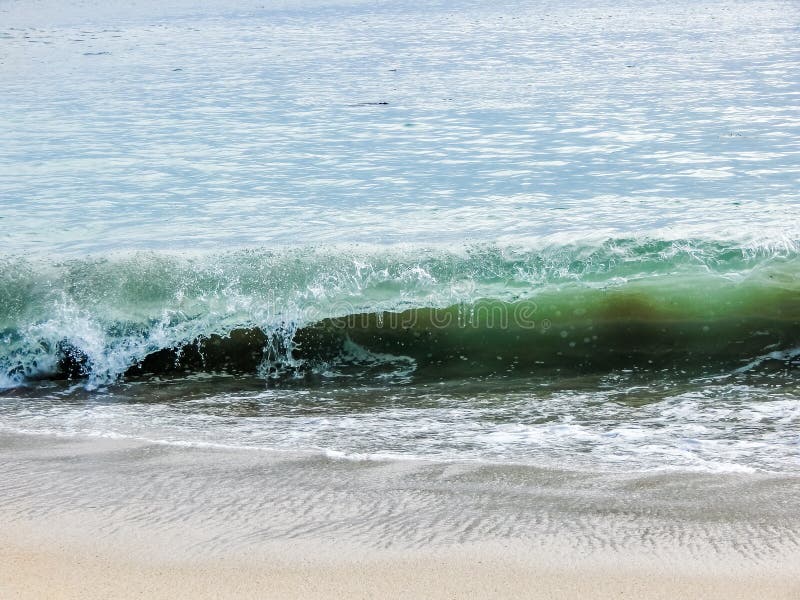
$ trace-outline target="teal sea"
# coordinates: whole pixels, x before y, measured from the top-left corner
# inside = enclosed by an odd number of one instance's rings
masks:
[[[494,1],[447,0],[421,5],[405,1],[218,2],[88,6],[0,1],[0,432],[126,438],[176,444],[308,453],[360,460],[477,461],[591,471],[800,472],[800,46],[800,6],[784,1]]]

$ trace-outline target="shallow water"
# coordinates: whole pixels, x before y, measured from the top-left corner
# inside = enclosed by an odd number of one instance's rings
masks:
[[[797,471],[800,415],[796,378],[800,341],[800,194],[800,54],[796,42],[800,11],[793,2],[633,2],[441,2],[418,7],[408,2],[222,3],[84,7],[4,2],[0,9],[0,348],[0,427],[8,431],[130,437],[174,443],[320,452],[336,456],[488,461],[591,470]]]
[[[619,375],[553,380],[489,378],[421,385],[329,383],[264,389],[263,381],[228,377],[124,384],[88,393],[82,387],[18,390],[0,403],[1,429],[12,432],[138,439],[177,445],[319,453],[332,457],[365,460],[409,459],[482,462],[613,473],[660,471],[797,473],[800,415],[797,384],[779,380],[728,377],[717,380],[668,383],[652,376]]]

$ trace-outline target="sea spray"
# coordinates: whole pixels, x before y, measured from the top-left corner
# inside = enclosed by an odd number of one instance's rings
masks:
[[[800,257],[794,244],[773,247],[690,240],[611,239],[603,242],[527,248],[486,245],[444,248],[323,247],[196,254],[147,252],[49,263],[6,257],[2,269],[0,373],[5,388],[41,378],[83,378],[91,388],[134,375],[202,371],[254,373],[267,380],[326,373],[326,365],[347,363],[356,346],[375,356],[403,357],[424,378],[500,373],[613,370],[620,368],[737,368],[761,363],[759,356],[786,356],[785,364],[795,360],[791,350],[800,346]]]

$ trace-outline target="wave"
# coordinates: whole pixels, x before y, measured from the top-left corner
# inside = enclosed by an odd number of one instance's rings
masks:
[[[201,254],[153,252],[47,261],[14,256],[0,258],[0,386],[8,388],[47,378],[82,378],[89,388],[109,384],[119,379],[171,373],[212,372],[250,373],[269,380],[288,378],[319,379],[366,375],[406,380],[518,373],[557,373],[636,368],[689,371],[796,363],[800,341],[800,252],[794,241],[772,246],[689,240],[620,239],[529,248],[480,245],[451,248],[302,248],[279,251],[257,249]]]

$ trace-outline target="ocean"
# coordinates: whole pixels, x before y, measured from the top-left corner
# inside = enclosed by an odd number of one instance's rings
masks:
[[[307,454],[362,461],[471,462],[597,473],[800,473],[800,82],[800,5],[781,1],[444,1],[420,4],[403,1],[210,2],[114,4],[0,2],[0,431],[10,434],[133,439],[161,444]]]

